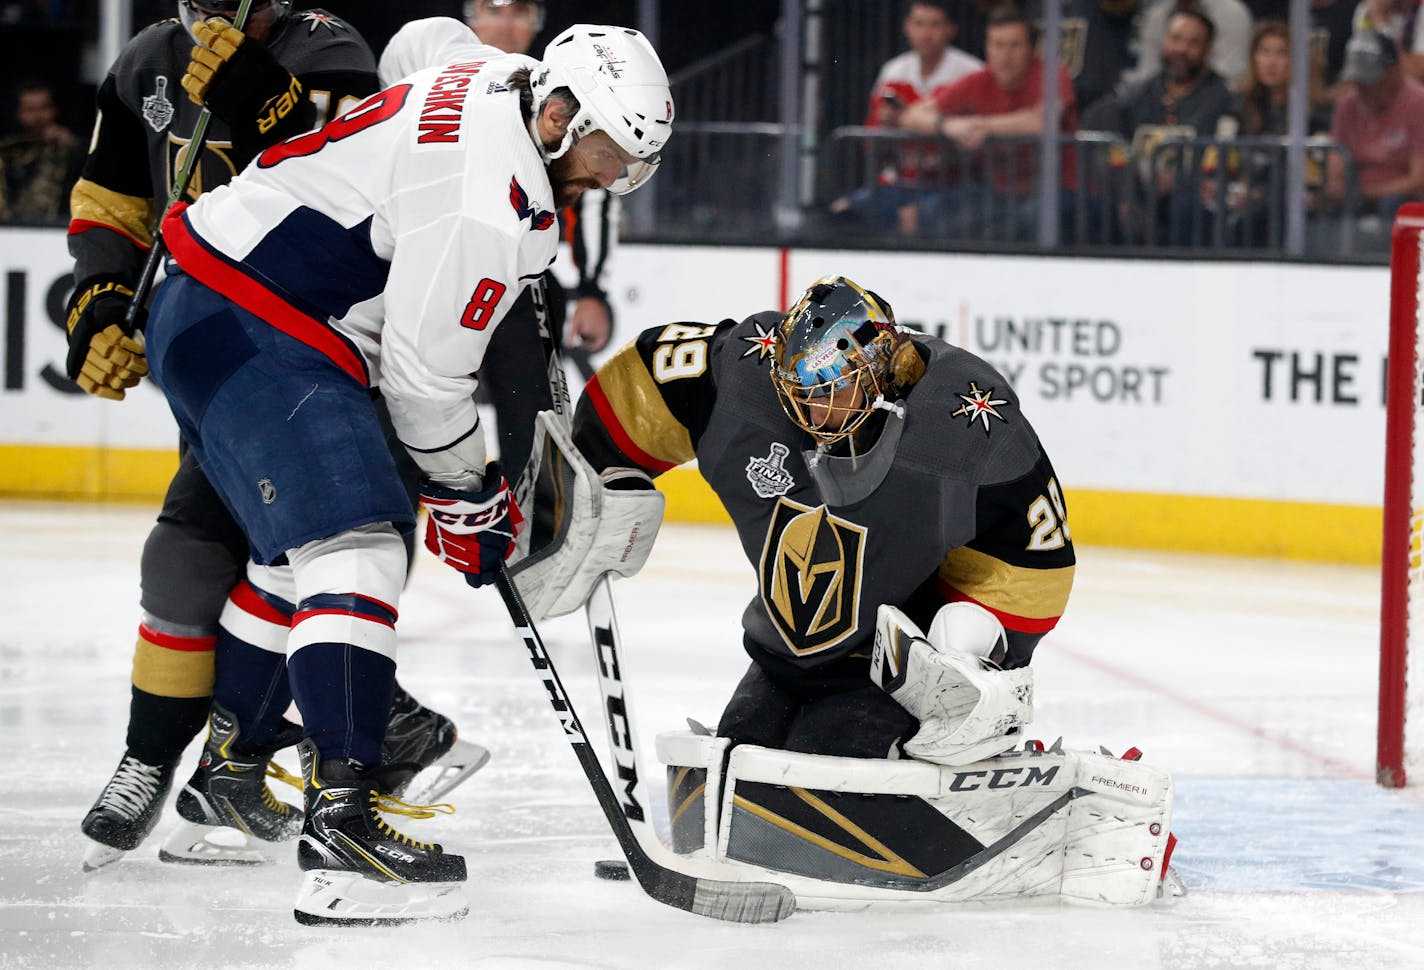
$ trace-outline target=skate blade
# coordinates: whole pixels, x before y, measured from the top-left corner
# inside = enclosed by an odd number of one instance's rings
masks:
[[[491,757],[489,750],[475,743],[457,739],[451,749],[418,775],[407,787],[401,798],[415,804],[429,804],[438,802],[488,763]]]
[[[94,872],[117,861],[127,855],[127,850],[115,848],[93,840],[85,838],[88,843],[82,863],[83,872]]]
[[[306,925],[376,926],[428,921],[457,921],[468,915],[469,907],[461,883],[394,883],[378,881],[352,872],[332,870],[312,870],[305,873],[294,910],[295,920]]]
[[[159,851],[160,861],[174,864],[232,866],[261,865],[278,861],[281,843],[269,843],[249,836],[237,829],[226,826],[204,825],[183,820],[175,830],[166,838]]]

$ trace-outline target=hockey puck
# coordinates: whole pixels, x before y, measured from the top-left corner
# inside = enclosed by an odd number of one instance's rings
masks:
[[[596,878],[615,881],[629,880],[630,875],[627,863],[621,860],[600,860],[595,862],[594,871]]]

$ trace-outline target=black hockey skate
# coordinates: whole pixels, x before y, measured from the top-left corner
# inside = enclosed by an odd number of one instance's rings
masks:
[[[305,875],[293,912],[298,922],[308,925],[381,925],[434,919],[453,920],[467,916],[468,904],[460,884],[467,878],[464,857],[445,853],[441,846],[413,840],[391,828],[382,816],[382,811],[429,819],[438,811],[454,811],[447,806],[412,806],[381,793],[385,772],[380,769],[363,769],[348,761],[321,761],[314,745],[308,738],[299,745],[305,789],[305,821],[298,847],[298,862]]]
[[[460,739],[453,720],[424,706],[397,685],[382,751],[382,772],[389,786],[389,794],[417,802],[437,802],[485,765],[490,760],[490,752],[482,746]]]
[[[115,861],[139,846],[152,830],[171,784],[177,761],[159,765],[149,765],[127,750],[118,767],[81,824],[81,830],[93,843],[87,848],[83,864],[84,871],[93,871]]]
[[[301,817],[294,807],[278,800],[265,782],[268,775],[297,787],[300,780],[271,762],[272,754],[300,738],[300,729],[290,724],[275,743],[259,748],[243,746],[236,718],[214,701],[209,720],[209,732],[198,768],[178,795],[175,806],[184,823],[165,840],[159,856],[164,862],[199,864],[260,864],[277,858],[272,844],[294,839],[301,829]]]

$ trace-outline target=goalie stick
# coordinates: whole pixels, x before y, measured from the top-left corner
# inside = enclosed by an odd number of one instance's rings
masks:
[[[182,164],[175,175],[167,199],[151,232],[152,244],[137,282],[125,316],[125,326],[130,333],[134,332],[139,313],[147,300],[160,262],[165,251],[159,228],[173,206],[186,191],[206,142],[208,129],[212,115],[206,104],[200,112]],[[239,31],[244,30],[253,0],[241,0],[231,25]]]
[[[549,655],[505,566],[501,564],[496,583],[512,620],[529,653],[532,664],[543,683],[557,716],[637,881],[647,895],[660,903],[719,920],[749,923],[777,922],[795,911],[795,897],[786,887],[771,883],[722,881],[694,876],[659,863],[630,824],[590,743]],[[651,833],[659,856],[667,852]]]

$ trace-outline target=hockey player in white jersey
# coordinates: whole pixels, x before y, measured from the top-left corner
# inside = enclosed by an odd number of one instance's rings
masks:
[[[490,335],[522,289],[548,266],[557,251],[554,211],[596,185],[627,193],[651,178],[671,130],[673,105],[664,70],[645,37],[625,28],[578,25],[554,38],[539,61],[486,47],[404,78],[318,130],[266,149],[240,177],[165,220],[163,234],[176,266],[158,293],[146,330],[149,365],[186,438],[243,528],[254,554],[248,580],[262,593],[295,605],[290,634],[253,625],[242,662],[260,686],[285,656],[306,735],[301,745],[307,812],[297,855],[306,875],[295,911],[302,922],[378,922],[464,915],[464,859],[392,831],[379,811],[429,814],[385,796],[378,764],[395,669],[395,620],[406,564],[399,534],[414,524],[370,402],[369,389],[380,386],[398,436],[423,471],[427,547],[477,586],[492,580],[523,522],[503,474],[487,456],[471,394]]]

